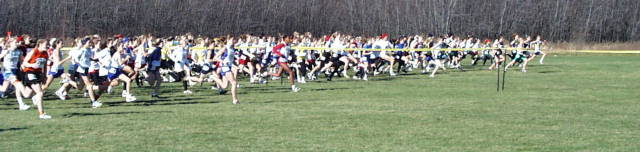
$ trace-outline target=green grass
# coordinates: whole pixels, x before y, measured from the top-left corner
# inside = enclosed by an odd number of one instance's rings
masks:
[[[478,67],[466,72],[451,70],[432,78],[419,74],[412,74],[395,77],[379,76],[367,82],[342,79],[331,82],[322,80],[300,85],[303,90],[298,93],[290,93],[288,85],[281,85],[279,81],[271,82],[268,86],[247,84],[245,80],[239,91],[242,104],[232,106],[230,95],[218,95],[204,87],[194,87],[194,95],[184,96],[178,83],[163,84],[163,98],[155,101],[148,96],[149,89],[136,89],[135,94],[141,102],[126,103],[114,94],[103,98],[104,107],[91,110],[88,100],[74,90],[73,100],[58,101],[51,94],[45,98],[47,113],[53,116],[53,120],[38,120],[35,110],[18,111],[14,98],[0,101],[0,151],[637,151],[640,147],[640,56],[548,56],[545,65],[533,64],[526,74],[516,70],[508,72],[506,90],[502,93],[496,93],[496,73],[483,70]]]

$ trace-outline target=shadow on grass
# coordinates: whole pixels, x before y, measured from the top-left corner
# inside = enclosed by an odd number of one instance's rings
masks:
[[[540,73],[544,74],[551,73],[557,73],[561,71],[539,71],[541,72],[537,72]]]
[[[154,98],[147,100],[138,100],[134,102],[129,102],[132,103],[142,103],[142,105],[138,104],[130,105],[122,105],[128,102],[121,101],[117,102],[105,102],[104,104],[111,106],[141,106],[162,105],[167,105],[186,104],[207,103],[212,103],[210,102],[179,102],[182,101],[186,101],[201,100],[206,98],[198,97],[177,98],[173,98],[171,99],[168,97],[157,97],[159,98]],[[177,102],[171,102],[173,101],[179,101]]]
[[[81,116],[79,117],[86,116],[92,116],[109,115],[114,115],[129,114],[133,114],[150,113],[169,113],[172,111],[159,111],[143,112],[131,111],[129,112],[117,112],[99,113],[79,113],[73,112],[75,113],[69,113],[62,115],[63,117],[68,118],[72,117],[76,117]]]
[[[310,89],[310,91],[325,91],[340,90],[344,90],[353,89],[357,89],[362,88],[360,87],[358,88],[322,88],[314,89]]]
[[[290,103],[303,102],[307,102],[309,101],[299,100],[266,100],[268,101],[260,102],[251,102],[254,104],[261,104],[276,103]]]
[[[3,132],[12,131],[23,130],[28,128],[22,127],[20,128],[10,128],[4,129],[0,128],[0,133]]]
[[[1,105],[9,106],[12,105],[16,105],[15,102],[14,104],[12,100],[11,103],[8,101],[5,103],[0,104]]]

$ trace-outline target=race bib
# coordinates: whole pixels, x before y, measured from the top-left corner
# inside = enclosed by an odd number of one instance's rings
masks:
[[[44,68],[46,66],[47,60],[46,58],[40,58],[36,59],[36,62],[37,68]]]
[[[117,72],[115,68],[112,68],[107,71],[110,73],[116,73]]]
[[[228,66],[223,66],[222,69],[223,72],[227,72],[231,71],[230,67]]]
[[[79,73],[84,74],[85,72],[85,70],[83,68],[79,67],[78,67],[76,71],[78,72],[76,73]]]
[[[28,80],[36,80],[37,79],[35,74],[27,74]]]
[[[284,63],[288,62],[288,60],[284,58],[279,58],[278,62],[283,62]]]

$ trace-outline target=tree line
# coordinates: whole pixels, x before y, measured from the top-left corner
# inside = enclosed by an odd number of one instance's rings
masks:
[[[229,34],[270,34],[300,32],[311,32],[315,34],[325,34],[337,31],[360,35],[378,35],[386,32],[394,36],[426,33],[439,34],[452,33],[462,35],[473,35],[481,37],[494,37],[499,34],[508,35],[514,33],[540,35],[551,41],[588,41],[593,42],[632,41],[640,39],[640,1],[636,0],[0,0],[0,31],[8,31],[46,37],[72,37],[90,34],[123,34],[132,35],[150,33],[160,36],[176,35],[188,32],[209,36],[215,36]]]

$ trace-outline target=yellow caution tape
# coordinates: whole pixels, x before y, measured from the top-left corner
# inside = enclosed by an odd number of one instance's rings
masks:
[[[337,48],[315,47],[291,47],[291,49],[296,50],[302,50],[306,51],[311,50],[338,51],[342,51],[340,50],[349,51],[402,51],[406,52],[411,51],[418,51],[416,52],[425,51],[457,51],[478,50],[493,50],[497,49],[508,50],[534,50],[530,48],[449,48],[433,49],[429,48],[407,49],[408,48],[401,49],[397,48],[383,49],[361,48]],[[255,47],[234,47],[237,49],[244,49],[263,48],[267,48],[265,47],[257,47],[253,46]],[[192,47],[189,49],[194,50],[204,50],[209,48],[207,47]],[[70,47],[66,47],[61,49],[62,50],[69,50],[74,49]],[[220,47],[216,47],[215,49],[221,49]],[[150,49],[152,48],[147,48]]]

